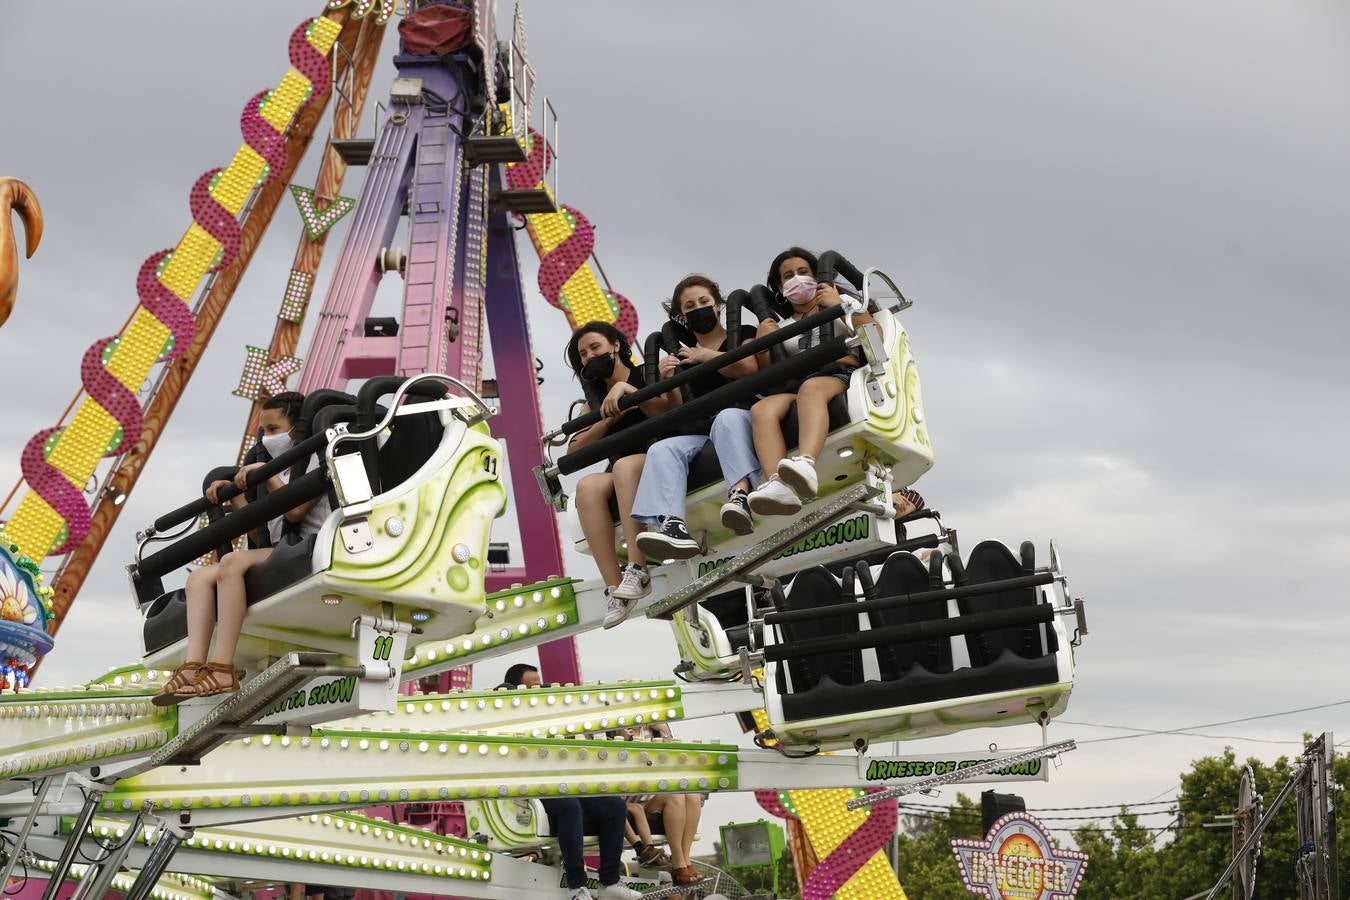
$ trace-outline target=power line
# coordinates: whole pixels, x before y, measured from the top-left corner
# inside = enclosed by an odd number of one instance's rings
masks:
[[[1344,699],[1339,701],[1220,721],[1179,727],[1174,729],[1153,730],[1120,725],[1095,723],[1060,719],[1056,720],[1064,724],[1131,731],[1136,733],[1101,738],[1081,740],[1077,741],[1078,745],[1126,740],[1149,736],[1170,735],[1183,735],[1197,730],[1279,717],[1343,706],[1350,705],[1350,699]],[[1193,735],[1198,737],[1223,738],[1218,735]],[[1233,738],[1242,740],[1267,741],[1270,739]],[[1278,743],[1299,743],[1303,742],[1282,741]]]
[[[1150,832],[1155,834],[1170,830],[1197,830],[1202,829],[1209,830],[1202,824],[1195,824],[1191,825],[1178,823],[1175,818],[1173,821],[1164,826],[1150,827],[1142,827],[1138,830]],[[1049,830],[1057,832],[1071,834],[1084,829],[1102,831],[1102,826],[1086,824],[1078,827],[1060,826],[1047,826]],[[935,813],[912,811],[901,809],[899,815],[928,820],[937,820],[943,818]],[[966,820],[973,823],[974,819]]]
[[[910,803],[902,803],[902,807],[907,809],[911,808],[927,810],[937,812],[945,812],[953,818],[961,818],[978,819],[983,816],[979,810],[957,809],[937,805]],[[1065,816],[1042,816],[1038,810],[1027,810],[1031,814],[1044,821],[1085,821],[1096,820],[1107,821],[1119,818],[1119,814],[1113,815]],[[1178,813],[1173,809],[1162,809],[1154,811],[1135,813],[1128,813],[1137,817],[1142,816],[1169,815],[1174,816]]]

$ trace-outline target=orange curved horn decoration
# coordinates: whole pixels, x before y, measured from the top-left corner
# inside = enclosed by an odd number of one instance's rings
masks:
[[[18,286],[18,254],[10,215],[11,211],[17,212],[24,225],[26,240],[26,257],[31,258],[38,246],[42,235],[43,223],[41,208],[35,195],[25,183],[13,177],[0,177],[0,325],[4,324],[12,310]]]

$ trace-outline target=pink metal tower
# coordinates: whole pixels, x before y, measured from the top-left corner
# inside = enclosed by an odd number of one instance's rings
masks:
[[[477,43],[442,57],[400,53],[388,113],[374,141],[349,141],[340,149],[351,162],[367,164],[366,177],[326,295],[298,388],[347,388],[351,380],[391,374],[410,376],[429,371],[448,373],[481,388],[484,339],[492,346],[497,399],[504,413],[491,421],[493,432],[507,447],[515,511],[520,527],[519,558],[488,574],[488,590],[547,579],[564,571],[556,514],[536,486],[533,468],[544,461],[539,439],[543,431],[527,314],[510,211],[539,211],[540,192],[503,192],[497,162],[524,158],[513,135],[500,136],[482,123],[494,120],[497,76],[495,41],[481,35]],[[368,321],[380,280],[398,271],[403,277],[403,302],[396,335]],[[572,638],[541,646],[540,663],[548,681],[580,682],[580,670]],[[408,242],[406,255],[393,248],[396,230],[406,214]]]

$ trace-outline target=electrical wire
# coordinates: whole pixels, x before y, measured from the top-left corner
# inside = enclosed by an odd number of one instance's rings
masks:
[[[1119,741],[1151,736],[1172,735],[1185,735],[1196,730],[1261,720],[1349,705],[1350,698],[1326,703],[1298,708],[1170,729],[1153,730],[1121,725],[1096,723],[1059,719],[1059,723],[1084,727],[1091,727],[1131,731],[1136,733],[1101,738],[1077,740],[1078,745]],[[1218,735],[1193,735],[1200,737],[1223,738]],[[1234,738],[1243,740],[1266,741],[1270,739],[1260,739]],[[1279,741],[1279,743],[1302,743],[1301,741],[1293,742]]]
[[[952,809],[938,806],[902,803],[901,808],[917,808],[936,813],[946,810],[950,818],[968,818],[972,820],[982,818],[982,813],[977,810]],[[1043,821],[1110,821],[1119,818],[1119,814],[1113,815],[1065,816],[1042,816],[1039,810],[1027,810],[1031,814]],[[1167,815],[1175,817],[1177,813],[1175,809],[1164,809],[1149,812],[1133,813],[1129,815],[1142,816]]]
[[[1062,807],[1041,807],[1035,812],[1038,816],[1042,812],[1062,812],[1088,810],[1118,810],[1122,808],[1132,808],[1142,806],[1165,805],[1169,807],[1175,806],[1176,801],[1174,797],[1170,800],[1136,804],[1107,804],[1088,806]],[[947,810],[954,808],[946,805],[916,802],[906,802],[904,805],[937,810]],[[1165,809],[1152,812],[1144,812],[1139,815],[1147,815],[1158,814],[1170,810]],[[1116,814],[1101,816],[1099,818],[1115,818]],[[1093,815],[1083,817],[1069,817],[1072,818],[1093,818]]]
[[[1175,819],[1172,823],[1163,826],[1151,827],[1145,827],[1141,829],[1155,834],[1170,830],[1190,830],[1207,829],[1201,824],[1190,825],[1178,823]],[[1098,825],[1084,825],[1079,827],[1059,826],[1047,826],[1049,830],[1061,833],[1071,834],[1084,829],[1102,830]],[[930,813],[901,810],[899,815],[928,820],[937,820],[943,818],[939,815]]]

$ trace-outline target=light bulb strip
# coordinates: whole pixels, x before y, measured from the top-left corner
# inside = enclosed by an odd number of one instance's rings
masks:
[[[541,636],[578,623],[578,614],[573,580],[560,578],[489,594],[486,599],[486,612],[481,616],[473,633],[434,642],[425,642],[415,647],[403,667],[403,680],[414,679],[419,671],[433,666],[444,668],[447,662],[489,650],[494,650],[522,642],[539,643],[550,638]]]
[[[681,689],[671,682],[655,681],[528,689],[460,692],[402,697],[395,710],[385,713],[371,713],[327,724],[328,729],[374,727],[383,730],[409,730],[436,732],[518,734],[538,738],[579,735],[679,719],[685,716]]]
[[[106,812],[132,812],[147,801],[162,810],[342,806],[478,798],[540,797],[737,790],[739,782],[737,749],[732,745],[672,742],[630,742],[397,732],[316,730],[310,737],[249,737],[220,746],[188,772],[165,766],[120,781],[100,805]]]

